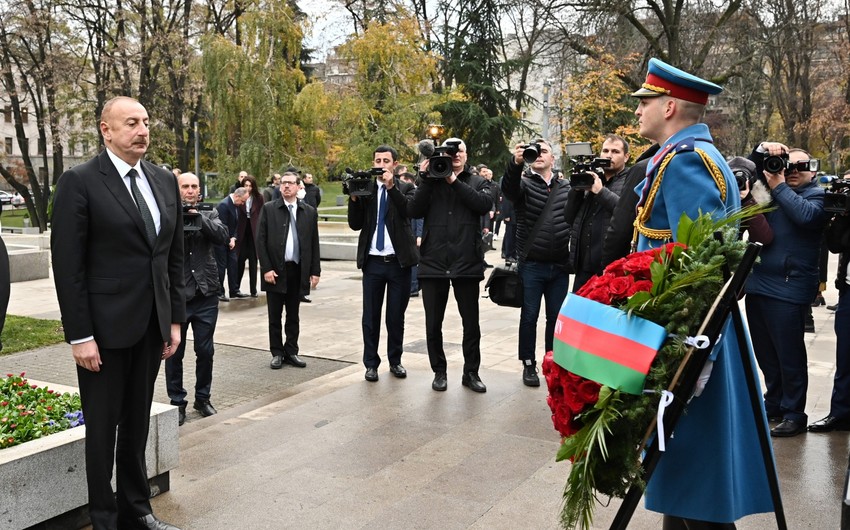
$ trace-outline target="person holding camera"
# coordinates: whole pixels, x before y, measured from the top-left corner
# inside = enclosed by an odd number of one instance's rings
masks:
[[[228,230],[229,238],[224,244],[216,246],[216,255],[220,287],[219,292],[219,300],[223,302],[230,302],[225,292],[224,284],[226,275],[230,294],[232,298],[239,289],[239,284],[237,280],[237,229],[239,217],[239,208],[244,204],[248,197],[248,190],[242,187],[238,187],[219,202],[216,208],[219,214],[219,218]]]
[[[518,357],[523,366],[523,383],[527,386],[536,387],[540,385],[536,362],[537,322],[540,313],[541,299],[545,298],[545,351],[553,350],[554,330],[560,308],[569,290],[569,226],[564,215],[570,187],[553,172],[554,157],[550,143],[544,139],[538,139],[530,144],[517,144],[501,181],[502,194],[513,204],[517,222],[516,243],[519,274],[523,282],[523,304],[520,315],[518,346]],[[524,176],[523,169],[527,163],[529,170]]]
[[[572,291],[577,292],[592,276],[603,273],[602,252],[604,241],[611,217],[623,191],[627,171],[625,167],[629,157],[629,143],[623,138],[614,134],[608,134],[602,145],[600,158],[610,160],[608,166],[603,167],[601,177],[597,172],[588,173],[593,179],[590,189],[571,188],[566,205],[565,215],[566,221],[570,226],[570,258],[574,277]]]
[[[183,362],[188,326],[192,325],[196,363],[196,379],[193,408],[206,418],[217,413],[210,401],[213,366],[214,346],[213,338],[218,314],[218,270],[214,251],[215,247],[227,243],[228,230],[219,218],[218,211],[212,208],[202,208],[203,203],[199,203],[200,181],[193,173],[185,172],[177,178],[184,211],[184,259],[183,263],[186,299],[186,319],[181,328],[181,342],[174,355],[165,360],[166,386],[171,404],[177,406],[179,411],[179,425],[183,425],[186,419],[187,393],[183,385]]]
[[[428,158],[420,164],[421,182],[407,206],[408,218],[423,218],[423,231],[420,249],[419,277],[426,323],[426,337],[430,363],[435,375],[432,385],[434,391],[445,391],[447,387],[447,363],[443,345],[442,326],[451,285],[462,321],[463,331],[462,347],[464,359],[462,385],[480,394],[487,390],[478,373],[480,362],[479,285],[484,276],[484,251],[480,228],[480,218],[493,207],[488,181],[478,175],[471,175],[467,166],[467,145],[459,138],[450,138],[444,142],[439,155]]]
[[[413,197],[414,187],[394,176],[394,170],[398,163],[398,152],[390,146],[381,144],[373,153],[373,167],[383,170],[369,185],[369,195],[352,195],[349,200],[347,215],[349,227],[359,232],[357,255],[357,267],[362,270],[363,301],[362,306],[363,362],[366,369],[365,380],[375,383],[379,378],[377,370],[381,362],[378,352],[383,301],[386,292],[387,359],[390,365],[389,371],[397,378],[405,378],[407,373],[401,362],[403,350],[404,320],[411,293],[411,267],[419,262],[419,254],[407,214],[407,200]]]
[[[830,252],[840,254],[835,284],[839,292],[839,298],[835,312],[834,330],[836,337],[836,365],[829,412],[827,416],[809,425],[808,432],[823,433],[838,431],[850,431],[850,280],[850,220],[850,216],[846,211],[834,216],[827,228],[825,242]],[[850,171],[844,174],[843,179],[850,179]]]
[[[765,180],[754,184],[754,196],[757,189],[766,188],[769,193],[765,198],[775,208],[764,215],[774,234],[773,241],[763,247],[745,287],[747,316],[756,358],[765,380],[764,404],[769,420],[780,422],[770,431],[773,437],[791,437],[805,432],[807,420],[805,409],[808,382],[807,355],[804,334],[805,320],[818,288],[818,263],[823,230],[828,218],[823,206],[824,191],[814,180],[818,163],[803,149],[791,149],[778,142],[762,142],[749,157]]]

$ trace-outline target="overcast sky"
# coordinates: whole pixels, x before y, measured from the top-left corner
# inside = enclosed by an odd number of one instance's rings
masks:
[[[313,59],[322,60],[331,48],[342,43],[350,32],[352,27],[348,13],[338,0],[298,0],[299,7],[307,14],[312,26],[306,42],[306,46],[318,50]]]

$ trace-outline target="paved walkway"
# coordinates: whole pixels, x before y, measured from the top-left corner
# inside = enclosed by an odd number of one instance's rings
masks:
[[[404,381],[391,377],[383,363],[377,384],[363,381],[360,329],[360,274],[352,262],[323,262],[322,280],[311,304],[302,305],[302,351],[308,362],[308,369],[268,370],[265,299],[233,301],[223,305],[216,336],[217,349],[212,401],[220,412],[209,419],[192,415],[180,432],[180,466],[171,473],[171,491],[154,499],[154,510],[161,517],[185,529],[382,528],[557,528],[561,494],[569,465],[554,461],[559,435],[551,428],[545,386],[535,389],[523,387],[516,352],[517,309],[501,308],[482,299],[482,378],[489,390],[481,396],[461,387],[460,318],[450,302],[444,330],[449,360],[449,390],[442,394],[430,390],[432,376],[424,346],[424,317],[420,299],[413,298],[407,315],[405,364],[410,375]],[[774,441],[789,528],[837,528],[850,438],[846,432],[823,435],[810,434]],[[834,360],[833,313],[821,307],[814,309],[817,332],[808,336],[810,366],[809,413],[812,421],[827,413]],[[26,370],[33,379],[74,383],[74,366],[67,346],[62,345],[0,358],[0,372]],[[11,314],[59,318],[52,279],[12,284]],[[630,529],[660,528],[660,517],[639,507]],[[769,514],[742,519],[739,529],[775,528]],[[617,503],[598,509],[594,528],[606,528],[616,510]],[[827,291],[828,303],[837,301],[837,292]]]

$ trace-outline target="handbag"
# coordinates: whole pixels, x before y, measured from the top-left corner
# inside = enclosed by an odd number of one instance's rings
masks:
[[[493,302],[500,306],[522,308],[524,299],[524,286],[518,271],[518,265],[507,260],[505,266],[494,267],[484,287]],[[546,203],[528,237],[526,246],[519,257],[519,261],[524,261],[527,256],[530,247],[541,227],[544,220],[551,210],[555,194],[560,183],[556,178]]]

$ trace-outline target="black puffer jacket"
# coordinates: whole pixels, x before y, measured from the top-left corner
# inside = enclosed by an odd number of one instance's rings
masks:
[[[493,204],[488,181],[480,176],[472,175],[465,169],[451,185],[443,179],[423,178],[412,199],[408,203],[408,218],[424,218],[418,277],[423,278],[484,278],[484,250],[481,235],[481,216],[491,210]]]
[[[518,255],[522,256],[526,251],[529,235],[543,210],[549,196],[550,188],[542,177],[532,172],[523,177],[522,167],[511,160],[501,181],[502,194],[514,204],[518,223],[516,241]],[[542,224],[533,242],[530,243],[525,260],[530,261],[557,263],[569,271],[569,242],[570,228],[564,216],[564,211],[570,187],[567,181],[559,180],[549,217]],[[553,178],[552,185],[557,181]]]

